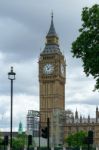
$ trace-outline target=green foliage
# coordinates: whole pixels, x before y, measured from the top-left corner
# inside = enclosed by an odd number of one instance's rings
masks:
[[[21,150],[22,149],[23,150],[24,146],[27,145],[27,135],[24,133],[20,134],[19,134],[14,138],[13,139],[13,144],[12,142],[13,148],[15,150]],[[31,146],[30,144],[30,149],[34,149],[33,148],[35,145],[35,141],[33,139],[32,144]]]
[[[1,146],[1,145],[3,141],[2,137],[2,133],[0,131],[0,148]]]
[[[19,147],[21,150],[24,146],[23,140],[21,139],[16,138],[16,140],[14,137],[13,142],[13,147],[14,149],[18,149]]]
[[[2,141],[2,137],[1,139],[2,135],[0,131],[0,144]]]
[[[69,145],[67,146],[75,147],[79,147],[85,145],[83,144],[84,138],[85,138],[87,133],[83,131],[80,131],[74,134],[70,134],[65,140],[65,142]]]
[[[72,44],[72,49],[73,57],[80,58],[82,58],[81,59],[83,63],[84,72],[85,72],[87,76],[92,75],[96,81],[95,89],[99,90],[99,5],[97,4],[96,4],[90,8],[87,7],[83,8],[82,15],[82,22],[83,22],[82,26],[79,30],[80,34],[78,38]]]
[[[25,144],[26,139],[26,135],[24,133],[22,134],[18,134],[17,137],[13,138],[13,149],[18,150],[16,149],[20,150],[18,149],[23,149]]]

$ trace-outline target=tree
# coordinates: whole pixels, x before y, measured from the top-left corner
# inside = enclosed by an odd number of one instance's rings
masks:
[[[15,150],[23,150],[24,148],[27,144],[27,135],[24,133],[20,134],[17,135],[17,136],[13,138],[13,144],[12,142],[13,148]],[[29,146],[32,148],[34,145],[35,147],[35,143],[34,139],[32,139],[33,145]]]
[[[26,143],[25,144],[26,140],[26,136],[23,132],[22,134],[18,134],[17,137],[13,138],[13,149],[17,150],[22,149],[23,149]]]
[[[2,138],[1,130],[0,133],[0,149],[3,141]]]
[[[2,134],[0,130],[0,145],[2,142]]]
[[[82,26],[79,30],[80,34],[78,38],[77,36],[76,42],[75,40],[72,44],[72,49],[73,57],[80,58],[82,59],[84,71],[87,76],[92,75],[96,81],[95,88],[94,90],[99,90],[99,6],[97,3],[90,8],[87,7],[83,8],[82,15],[82,22],[83,22]]]
[[[84,143],[83,142],[87,134],[87,133],[83,131],[79,131],[76,133],[70,134],[65,140],[65,142],[69,145],[67,146],[75,147],[79,147],[84,146]]]

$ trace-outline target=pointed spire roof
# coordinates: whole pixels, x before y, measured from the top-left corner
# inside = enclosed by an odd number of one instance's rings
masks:
[[[78,119],[78,112],[76,107],[75,115],[75,119]]]
[[[98,106],[96,106],[96,111],[98,111]]]
[[[48,33],[46,37],[46,42],[45,47],[42,53],[40,54],[48,54],[57,53],[62,54],[60,50],[58,41],[59,39],[55,30],[54,24],[53,21],[53,14],[52,12],[51,19],[51,23]]]
[[[20,134],[22,134],[23,130],[23,126],[21,121],[20,120],[18,132]]]
[[[82,123],[82,115],[80,115],[80,123]]]
[[[51,19],[51,23],[50,28],[46,37],[54,36],[58,37],[56,32],[55,29],[53,19],[53,13],[52,11]]]

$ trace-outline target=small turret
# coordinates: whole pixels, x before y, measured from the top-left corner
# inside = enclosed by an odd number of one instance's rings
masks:
[[[22,134],[23,132],[23,126],[21,122],[19,124],[18,134]]]
[[[80,115],[80,123],[82,123],[82,115]]]
[[[96,124],[98,122],[99,116],[98,105],[96,108]]]
[[[75,114],[75,119],[78,119],[78,113],[77,108]]]
[[[96,108],[96,112],[98,112],[98,105]]]
[[[88,123],[90,123],[90,115],[88,115]]]
[[[74,115],[72,115],[72,123],[74,123]]]

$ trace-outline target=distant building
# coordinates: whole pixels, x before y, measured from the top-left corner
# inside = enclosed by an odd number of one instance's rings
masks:
[[[40,123],[41,129],[47,126],[47,118],[49,118],[50,122],[50,144],[53,146],[57,146],[60,144],[64,144],[64,137],[67,137],[69,134],[77,132],[81,130],[87,131],[88,132],[89,130],[93,130],[94,134],[94,143],[95,145],[99,145],[99,115],[98,106],[96,109],[96,117],[92,119],[89,115],[87,118],[80,116],[79,115],[77,109],[74,116],[74,114],[69,114],[68,116],[68,112],[65,109],[65,93],[66,73],[66,62],[65,57],[60,49],[59,42],[59,38],[54,27],[53,16],[52,14],[51,19],[51,24],[48,32],[46,36],[46,41],[45,46],[41,53],[40,52],[39,63],[39,83],[40,91],[39,95],[40,103],[40,112],[31,110],[28,111],[27,118],[27,134],[32,134],[30,135],[36,136],[39,129],[39,120],[40,120]],[[39,116],[41,118],[39,119],[38,118]]]
[[[67,136],[71,134],[71,133],[75,133],[82,130],[88,132],[90,130],[92,130],[94,134],[94,143],[95,145],[99,145],[99,114],[98,107],[96,107],[96,116],[95,118],[91,118],[89,114],[87,118],[81,116],[81,114],[79,117],[79,114],[77,110],[76,109],[75,115],[74,115],[70,117],[69,118],[65,116],[65,124],[64,122],[65,128],[65,137],[69,137]]]
[[[7,131],[4,131],[0,132],[0,133],[2,137],[6,136],[6,135],[10,137],[10,132],[9,131],[5,132]],[[14,132],[16,131],[12,132],[12,136],[15,137],[18,135],[18,132]]]
[[[18,134],[22,134],[23,132],[23,126],[21,121],[19,124]]]
[[[94,134],[94,145],[99,145],[99,115],[98,106],[96,109],[96,116],[95,118],[91,118],[89,114],[88,117],[79,116],[79,114],[77,110],[76,109],[75,114],[67,114],[69,113],[65,110],[66,111],[62,111],[58,109],[53,111],[52,114],[50,121],[50,143],[52,146],[56,146],[60,144],[64,144],[63,136],[63,134],[65,138],[72,133],[76,133],[82,130],[88,132],[90,130],[92,130]],[[38,132],[39,134],[39,112],[37,111],[29,110],[27,116],[27,132],[28,136],[30,134],[34,136],[34,137],[38,137],[39,136]]]
[[[39,112],[34,110],[28,110],[27,119],[27,130],[26,131],[27,135],[31,135],[35,137],[36,136],[38,136],[39,124]]]

